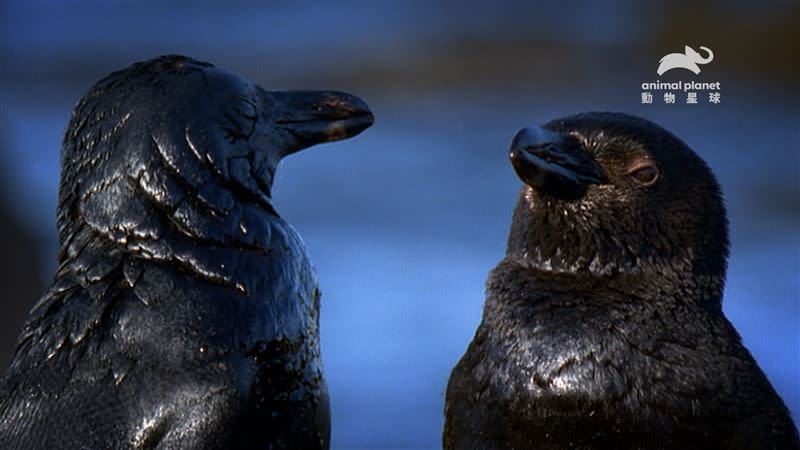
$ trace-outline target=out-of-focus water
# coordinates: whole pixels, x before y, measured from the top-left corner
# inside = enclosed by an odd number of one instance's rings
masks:
[[[279,170],[274,195],[277,208],[303,235],[317,268],[323,292],[322,329],[323,357],[331,394],[334,448],[438,448],[444,395],[448,373],[465,349],[480,319],[486,273],[502,258],[512,209],[520,184],[507,161],[506,150],[512,134],[520,127],[542,123],[557,116],[588,109],[620,109],[646,116],[673,131],[705,158],[717,174],[727,199],[732,233],[732,250],[725,301],[726,313],[793,412],[800,413],[800,299],[800,240],[796,207],[785,207],[781,192],[798,193],[797,119],[791,108],[767,108],[755,115],[741,104],[759,108],[759,99],[741,97],[733,107],[700,106],[696,109],[636,106],[626,96],[639,96],[634,85],[633,92],[618,88],[588,101],[568,95],[542,95],[535,90],[510,97],[458,92],[420,99],[368,98],[376,115],[376,125],[353,140],[316,147],[287,159]],[[1,158],[14,177],[3,183],[14,199],[16,210],[44,235],[53,237],[44,251],[54,260],[54,216],[59,142],[72,99],[44,109],[21,93],[5,92],[5,103],[14,114],[6,118],[12,151]]]

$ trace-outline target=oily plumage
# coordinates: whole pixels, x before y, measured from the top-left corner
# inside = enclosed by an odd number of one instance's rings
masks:
[[[52,285],[35,305],[19,337],[15,355],[0,388],[0,447],[9,449],[328,448],[329,433],[328,398],[320,364],[318,330],[320,293],[313,268],[299,235],[272,209],[270,191],[276,167],[282,157],[314,144],[354,136],[373,122],[367,105],[351,95],[333,92],[268,92],[238,76],[182,56],[166,56],[132,65],[101,80],[78,102],[64,138],[58,210],[59,265]]]
[[[514,138],[510,155],[514,168],[524,183],[514,214],[506,256],[489,275],[483,318],[471,344],[451,374],[447,390],[443,441],[445,449],[550,449],[691,448],[776,449],[799,448],[798,435],[789,413],[723,313],[721,305],[728,248],[727,222],[719,187],[708,166],[680,140],[651,122],[625,114],[588,113],[553,121],[541,128],[521,130]]]

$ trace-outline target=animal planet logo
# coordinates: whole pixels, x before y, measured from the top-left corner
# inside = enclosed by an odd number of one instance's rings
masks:
[[[685,53],[670,53],[661,58],[657,72],[659,76],[673,69],[680,68],[688,70],[697,75],[701,72],[699,64],[707,64],[713,60],[714,54],[709,48],[701,46],[700,49],[708,53],[706,58],[689,46],[685,46]]]
[[[663,91],[663,103],[668,104],[676,104],[677,96],[674,91],[681,91],[685,93],[685,104],[695,104],[699,103],[698,91],[705,91],[708,103],[717,104],[721,103],[720,82],[706,82],[688,81],[664,82],[657,80],[653,82],[642,82],[641,104],[653,104],[655,96],[652,91]],[[662,75],[673,69],[685,69],[697,75],[701,72],[699,65],[710,63],[714,58],[713,50],[700,45],[701,51],[705,52],[705,56],[687,45],[683,53],[669,53],[660,59],[657,74]]]

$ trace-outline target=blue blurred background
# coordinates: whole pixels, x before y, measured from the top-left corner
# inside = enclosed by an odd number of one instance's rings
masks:
[[[174,2],[4,0],[0,6],[0,278],[5,294],[0,300],[0,365],[5,368],[24,316],[52,275],[56,259],[55,206],[59,169],[60,139],[74,104],[98,78],[135,61],[166,53],[183,53],[242,74],[269,89],[335,89],[353,92],[372,105],[377,123],[354,140],[323,146],[293,156],[280,167],[274,193],[277,209],[302,233],[318,270],[323,292],[322,332],[323,358],[332,396],[333,448],[438,448],[445,386],[449,372],[468,344],[480,319],[485,275],[503,256],[510,216],[520,184],[507,161],[506,150],[516,129],[585,110],[616,110],[642,115],[672,130],[707,160],[718,176],[727,199],[733,239],[724,310],[797,418],[800,414],[800,119],[797,57],[800,53],[800,3],[793,1],[565,2],[463,1],[282,1]],[[699,105],[664,104],[658,94],[651,105],[641,104],[642,81],[721,81],[721,104],[709,104],[701,94]],[[668,52],[682,52],[684,45],[711,47],[716,57],[697,77],[687,72],[656,76],[657,61]]]

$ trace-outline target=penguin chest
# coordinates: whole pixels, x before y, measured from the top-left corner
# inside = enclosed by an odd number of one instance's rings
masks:
[[[247,396],[247,430],[256,437],[250,440],[269,442],[273,448],[326,448],[329,437],[329,417],[328,394],[321,366],[319,336],[319,312],[320,292],[314,269],[298,235],[289,226],[280,241],[273,244],[274,253],[264,260],[258,283],[259,288],[250,313],[251,335],[243,355],[250,370],[246,388]]]

